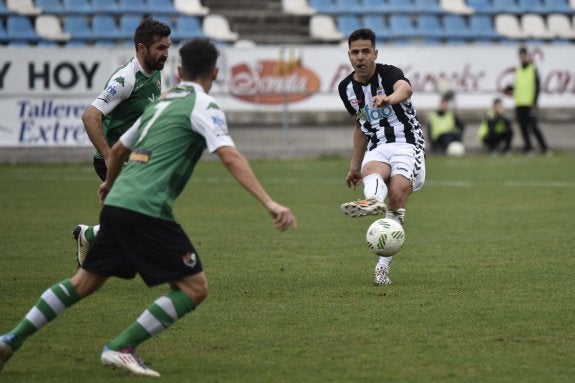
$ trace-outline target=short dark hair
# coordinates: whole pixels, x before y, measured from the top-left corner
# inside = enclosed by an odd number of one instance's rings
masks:
[[[183,44],[179,51],[182,69],[189,78],[191,80],[209,75],[215,66],[219,55],[218,51],[214,44],[207,38],[196,38]]]
[[[142,20],[136,29],[134,35],[134,43],[136,47],[140,43],[147,47],[150,47],[156,37],[162,38],[167,37],[171,34],[171,27],[150,17],[149,17]]]
[[[373,47],[375,47],[375,43],[376,39],[375,33],[370,29],[366,28],[361,28],[354,31],[349,35],[348,40],[348,48],[351,44],[351,43],[357,40],[370,40],[372,44]]]
[[[495,98],[493,101],[493,105],[495,105],[499,103],[502,103],[502,99],[500,98]]]
[[[519,48],[518,53],[521,54],[527,54],[528,52],[527,48],[523,46]]]

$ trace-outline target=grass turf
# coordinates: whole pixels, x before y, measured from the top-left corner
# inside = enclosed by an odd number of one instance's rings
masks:
[[[406,214],[406,245],[392,263],[392,286],[374,287],[372,281],[375,260],[364,243],[365,230],[375,218],[350,219],[339,212],[339,203],[361,197],[361,190],[349,191],[344,184],[348,160],[335,158],[309,161],[258,161],[251,163],[265,186],[278,201],[290,206],[299,219],[300,230],[276,233],[265,211],[235,183],[218,162],[202,162],[176,205],[176,216],[197,247],[210,283],[210,296],[197,310],[157,337],[141,345],[138,352],[149,366],[161,372],[164,382],[571,382],[575,374],[575,299],[575,235],[575,175],[572,170],[573,154],[553,157],[504,157],[428,158],[426,187],[411,196]],[[96,223],[99,209],[96,197],[97,179],[89,165],[0,166],[0,319],[0,333],[9,330],[28,310],[47,287],[75,273],[74,246],[70,232],[77,223]],[[128,281],[112,279],[98,293],[73,307],[26,342],[0,374],[2,382],[124,382],[135,378],[100,366],[99,350],[167,288],[147,289],[139,279]]]

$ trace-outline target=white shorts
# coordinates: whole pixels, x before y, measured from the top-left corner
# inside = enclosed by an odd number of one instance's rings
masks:
[[[423,148],[419,148],[414,145],[405,143],[390,143],[388,144],[381,144],[372,150],[365,153],[362,164],[362,169],[368,162],[375,161],[385,163],[391,167],[391,176],[398,175],[402,175],[412,182],[412,191],[420,190],[423,186],[425,181],[425,158]]]

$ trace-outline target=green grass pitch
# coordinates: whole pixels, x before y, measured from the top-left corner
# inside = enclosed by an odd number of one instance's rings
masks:
[[[349,160],[336,158],[284,161],[256,161],[251,163],[265,186],[278,201],[291,207],[298,218],[300,229],[282,233],[275,231],[266,212],[214,160],[200,163],[190,184],[176,204],[176,216],[198,249],[210,283],[210,296],[200,307],[165,332],[141,345],[139,352],[148,365],[162,374],[162,382],[359,382],[571,382],[575,376],[575,155],[564,154],[553,157],[428,157],[426,186],[411,196],[406,215],[406,244],[392,263],[392,286],[372,286],[375,260],[364,241],[365,231],[374,218],[350,219],[339,212],[339,203],[361,197],[363,191],[346,189],[344,180]],[[8,330],[23,316],[47,287],[75,273],[74,246],[70,232],[77,223],[96,223],[99,211],[96,195],[98,181],[90,165],[0,165],[0,333]],[[128,281],[113,279],[99,292],[69,310],[30,339],[0,373],[1,382],[134,382],[134,377],[102,367],[98,357],[103,345],[129,324],[167,287],[148,289],[139,279]]]

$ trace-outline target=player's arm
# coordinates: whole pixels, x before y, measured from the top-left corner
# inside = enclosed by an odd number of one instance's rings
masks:
[[[81,117],[87,134],[94,147],[107,160],[110,150],[110,148],[104,136],[103,127],[103,122],[104,114],[94,106],[89,105]]]
[[[290,209],[277,203],[270,197],[256,177],[246,158],[233,146],[222,146],[215,151],[225,167],[242,186],[250,193],[268,210],[274,221],[275,226],[280,230],[285,230],[292,226],[297,228],[297,223],[295,218]]]
[[[401,79],[395,82],[393,86],[393,92],[388,95],[378,95],[373,98],[373,102],[375,107],[379,107],[385,105],[395,105],[408,100],[412,95],[413,91],[411,86],[408,81]]]
[[[361,170],[361,166],[367,145],[368,138],[362,131],[359,123],[356,116],[352,116],[355,127],[353,139],[353,144],[352,153],[349,170],[346,176],[346,183],[348,187],[356,187],[360,183],[362,179]]]

